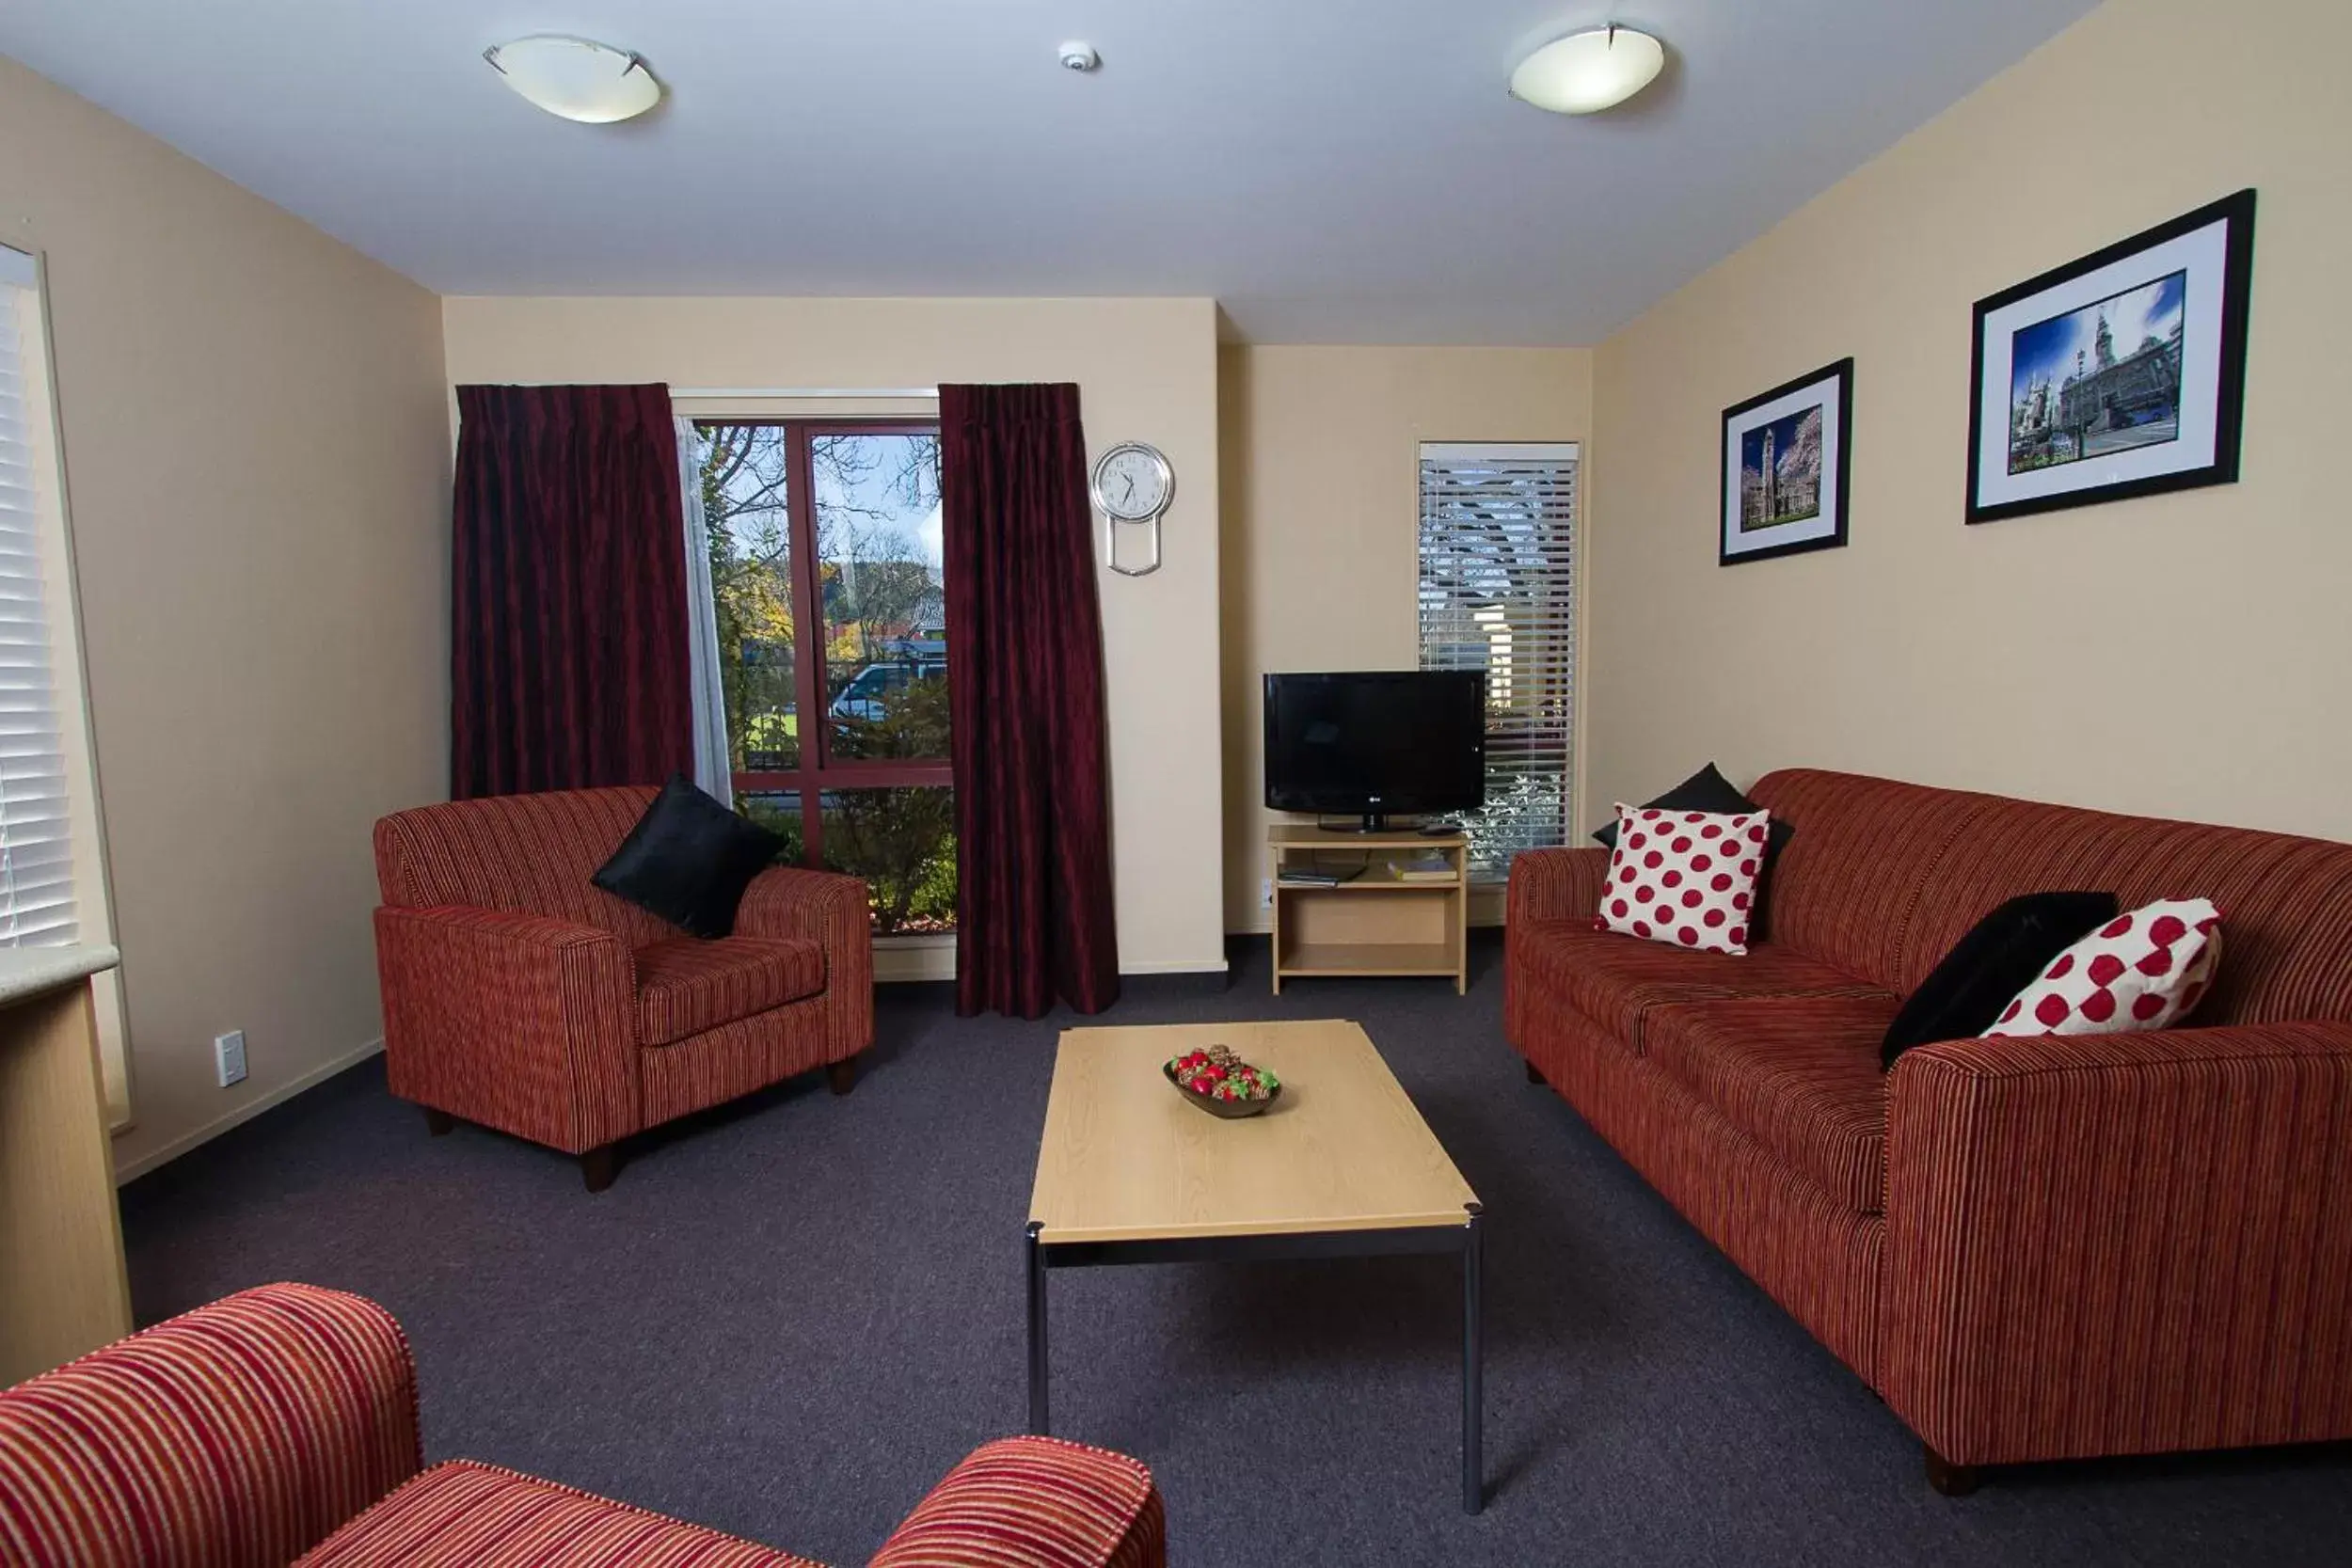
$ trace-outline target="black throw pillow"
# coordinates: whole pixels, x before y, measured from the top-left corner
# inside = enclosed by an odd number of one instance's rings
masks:
[[[731,933],[739,903],[751,880],[775,861],[786,846],[782,837],[740,816],[678,773],[670,779],[612,857],[592,877],[594,884],[702,938],[723,938]]]
[[[2115,918],[2120,908],[2115,894],[2091,892],[2046,892],[2013,897],[1984,916],[1951,949],[1905,1001],[1883,1040],[1883,1065],[1890,1069],[1904,1051],[1934,1041],[1977,1037],[1995,1022],[2001,1010],[2054,959],[2081,938]]]
[[[1643,808],[1729,814],[1748,814],[1762,808],[1731,784],[1711,762],[1692,776],[1657,798],[1643,803]],[[1765,866],[1767,877],[1772,863],[1794,833],[1793,827],[1774,816],[1770,824]],[[1619,825],[1613,819],[1590,836],[1602,847],[1614,850]]]

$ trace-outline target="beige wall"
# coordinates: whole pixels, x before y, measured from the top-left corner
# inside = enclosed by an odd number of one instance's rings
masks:
[[[381,1033],[373,960],[370,822],[383,811],[434,797],[445,787],[447,444],[438,314],[433,295],[10,61],[0,59],[0,237],[47,251],[50,311],[95,739],[130,1030],[134,1127],[116,1141],[118,1166],[138,1170],[374,1049]],[[250,1078],[229,1091],[215,1085],[211,1037],[239,1026],[247,1032]]]
[[[2352,838],[2352,617],[2344,610],[2352,556],[2344,483],[2344,255],[2352,251],[2352,102],[2339,78],[2352,41],[2352,9],[2334,0],[2258,0],[2219,12],[2197,0],[2114,0],[1610,340],[1597,356],[1587,812],[1661,789],[1712,756],[1740,782],[1782,764],[1821,765],[2107,807]],[[1967,527],[1963,524],[1971,307],[1976,299],[2249,184],[2260,188],[2242,481],[2234,485]],[[1850,547],[1723,569],[1716,565],[1717,442],[1723,407],[1848,354],[1856,359]]]
[[[1129,974],[1222,969],[1224,964],[1218,911],[1217,652],[1218,447],[1215,305],[1206,299],[926,300],[452,298],[444,302],[448,373],[453,383],[664,381],[682,388],[901,388],[954,382],[1077,381],[1090,449],[1097,452],[1124,438],[1150,441],[1166,452],[1178,476],[1162,571],[1136,579],[1099,570],[1108,689],[1120,967]]]
[[[1229,346],[1220,355],[1223,453],[1224,918],[1229,931],[1265,931],[1269,917],[1261,905],[1265,825],[1279,816],[1263,806],[1261,678],[1268,670],[1412,668],[1417,661],[1418,444],[1426,441],[1586,441],[1592,434],[1592,356],[1588,350]]]

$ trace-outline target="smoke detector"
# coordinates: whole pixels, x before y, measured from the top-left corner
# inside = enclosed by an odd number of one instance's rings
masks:
[[[1074,72],[1089,73],[1099,68],[1102,59],[1092,44],[1080,40],[1071,40],[1060,44],[1058,52],[1059,62],[1066,69]]]

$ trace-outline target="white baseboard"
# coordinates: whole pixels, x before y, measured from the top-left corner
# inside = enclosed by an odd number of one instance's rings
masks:
[[[118,1187],[156,1168],[369,1057],[382,1053],[384,1041],[378,1037],[300,1075],[130,1163],[119,1165],[115,1177]]]
[[[1225,974],[1229,969],[1228,961],[1221,954],[1214,958],[1183,958],[1121,962],[1120,973],[1124,975],[1184,974]]]

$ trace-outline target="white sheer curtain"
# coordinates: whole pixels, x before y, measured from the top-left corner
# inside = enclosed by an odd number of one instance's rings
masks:
[[[689,610],[689,630],[691,641],[691,690],[694,736],[694,780],[700,787],[723,802],[732,804],[732,786],[714,600],[710,577],[708,527],[703,501],[701,476],[701,436],[690,419],[675,418],[682,492]]]

